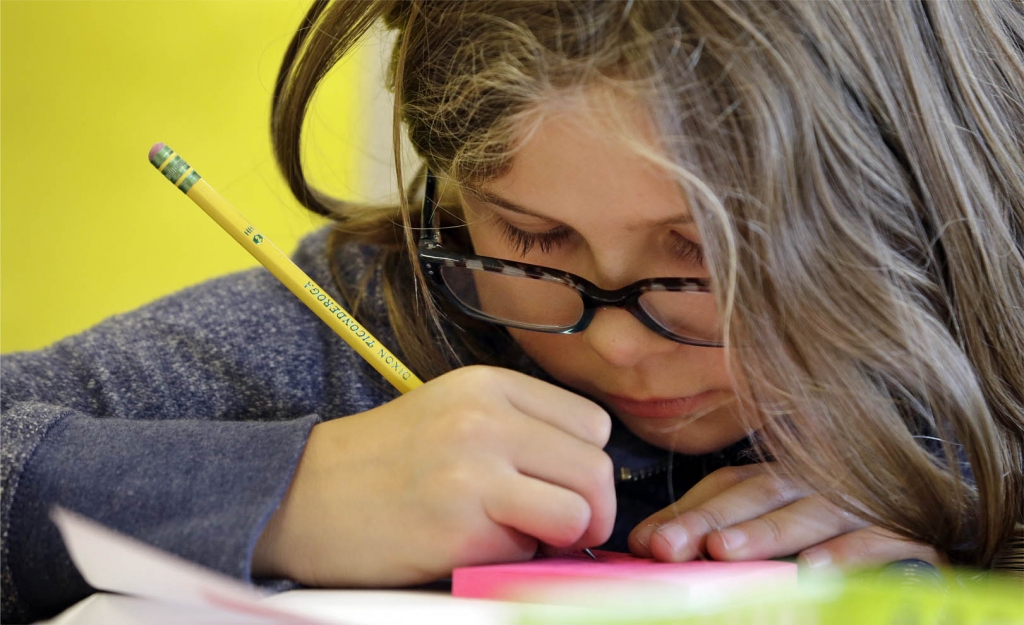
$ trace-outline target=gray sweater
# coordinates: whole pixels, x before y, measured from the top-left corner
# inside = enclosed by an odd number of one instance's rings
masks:
[[[52,616],[93,592],[74,567],[47,511],[56,503],[141,540],[228,575],[253,582],[250,567],[255,542],[286,491],[313,424],[369,410],[393,398],[398,393],[269,273],[259,268],[211,280],[102,323],[42,350],[0,357],[0,403],[2,407],[2,487],[0,517],[3,622],[20,622]],[[619,507],[614,534],[606,548],[625,550],[627,533],[637,522],[672,501],[703,475],[742,456],[742,446],[700,459],[676,457],[669,472],[666,452],[649,447],[616,423],[607,449],[617,468]],[[293,259],[335,297],[326,251],[326,229],[306,237]],[[366,314],[360,319],[384,345],[398,349],[385,316],[378,275],[369,283]],[[343,279],[355,284],[375,255],[373,248],[350,248],[336,257]]]

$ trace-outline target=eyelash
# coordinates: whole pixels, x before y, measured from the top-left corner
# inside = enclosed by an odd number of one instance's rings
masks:
[[[680,260],[688,262],[702,268],[705,266],[705,259],[702,246],[684,237],[676,235],[676,241],[673,246],[673,250],[677,255]]]
[[[540,233],[527,232],[515,227],[503,220],[498,220],[501,228],[503,237],[507,243],[515,249],[521,256],[525,256],[536,246],[544,253],[549,253],[554,248],[559,246],[567,240],[572,233],[568,227],[560,226],[548,231]]]
[[[499,220],[502,236],[509,245],[524,257],[536,246],[544,253],[549,253],[564,242],[571,236],[572,232],[568,227],[560,226],[548,231],[540,233],[535,233],[524,231],[503,220]],[[700,267],[704,267],[705,260],[702,248],[699,244],[676,234],[676,240],[673,245],[673,251],[679,260],[688,262]]]

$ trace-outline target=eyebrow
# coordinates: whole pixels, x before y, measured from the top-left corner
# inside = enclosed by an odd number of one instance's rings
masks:
[[[509,211],[548,221],[557,221],[548,216],[533,211],[500,196],[477,188],[467,186],[463,188],[465,192],[479,200]],[[641,226],[681,225],[693,223],[692,214],[686,213],[645,222]]]

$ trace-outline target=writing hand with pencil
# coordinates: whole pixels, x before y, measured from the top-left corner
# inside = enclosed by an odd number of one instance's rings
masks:
[[[404,395],[374,410],[318,424],[312,430],[289,490],[255,545],[252,570],[255,576],[278,576],[317,586],[394,586],[430,582],[460,566],[530,559],[541,545],[557,549],[585,549],[606,542],[612,531],[616,508],[611,459],[602,451],[610,436],[611,418],[600,406],[564,389],[510,370],[479,366],[458,369],[424,385],[405,365],[265,237],[168,146],[158,142],[148,154],[153,165],[209,215]]]
[[[616,507],[611,461],[602,449],[611,431],[608,413],[587,399],[511,370],[477,366],[452,371],[374,410],[314,426],[290,489],[259,541],[253,563],[255,574],[284,576],[309,585],[330,586],[368,585],[387,586],[422,583],[448,574],[454,567],[531,559],[541,543],[561,548],[583,548],[602,544],[612,531]]]

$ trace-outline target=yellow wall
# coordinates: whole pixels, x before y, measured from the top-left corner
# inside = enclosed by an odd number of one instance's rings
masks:
[[[267,127],[273,79],[289,38],[305,13],[308,2],[58,1],[0,1],[0,89],[0,238],[0,351],[34,349],[187,285],[257,264],[244,250],[148,163],[147,154],[154,142],[163,141],[175,149],[279,247],[290,252],[299,238],[322,222],[293,200],[272,161]],[[362,139],[354,95],[361,89],[357,62],[346,62],[332,77],[332,91],[319,99],[314,116],[325,129],[315,147],[320,169],[335,187],[349,188],[360,174],[356,147]]]

